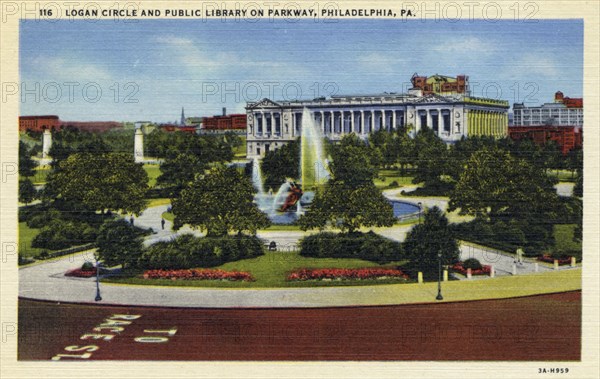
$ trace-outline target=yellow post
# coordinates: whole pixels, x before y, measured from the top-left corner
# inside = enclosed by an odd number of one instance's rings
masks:
[[[448,281],[448,271],[449,270],[445,269],[443,271],[443,280],[444,282]]]
[[[418,283],[423,283],[423,274],[422,272],[418,272]]]
[[[559,268],[559,264],[557,259],[555,259],[554,262],[554,270],[558,270]]]

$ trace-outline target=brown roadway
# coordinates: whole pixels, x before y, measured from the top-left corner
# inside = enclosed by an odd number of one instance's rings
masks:
[[[485,360],[580,361],[581,337],[581,291],[509,299],[435,304],[421,304],[390,306],[295,309],[217,309],[102,306],[57,303],[19,299],[19,337],[18,356],[20,360],[48,360],[62,353],[75,357],[62,357],[61,361],[82,361],[78,356],[91,349],[89,360],[395,360]],[[118,321],[120,332],[112,332],[108,326],[98,331],[93,330],[111,318]],[[177,329],[173,336],[169,336],[167,330]],[[64,351],[69,346],[79,352]],[[138,343],[134,340],[143,337]]]

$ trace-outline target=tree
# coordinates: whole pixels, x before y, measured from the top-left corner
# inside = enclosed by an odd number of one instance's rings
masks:
[[[443,175],[447,173],[446,160],[448,154],[448,150],[445,143],[435,135],[432,130],[425,126],[417,133],[415,140],[415,158],[413,162],[417,167],[412,183],[423,183],[425,188],[433,189],[443,195],[448,189],[448,185],[443,179]]]
[[[98,154],[82,153],[76,153],[71,155],[59,165],[59,170],[49,174],[45,192],[45,198],[59,198],[65,201],[83,204],[87,209],[102,211],[106,210],[117,211],[139,214],[146,206],[145,194],[148,188],[148,177],[142,165],[135,163],[132,154],[109,153]]]
[[[121,264],[123,269],[137,266],[143,251],[142,238],[142,230],[132,225],[124,219],[119,219],[104,223],[100,228],[96,241],[98,257],[103,261],[106,266],[113,266]]]
[[[173,200],[172,211],[175,217],[174,222],[174,228],[178,229],[185,224],[207,231],[207,235],[216,236],[226,235],[230,231],[248,231],[254,235],[259,228],[269,227],[270,221],[265,213],[260,211],[257,206],[253,203],[255,190],[249,178],[239,173],[235,167],[227,167],[219,166],[212,169],[202,177],[197,177],[195,181],[182,191],[179,197]]]
[[[20,179],[19,182],[19,192],[18,194],[19,202],[26,204],[31,203],[37,196],[37,191],[30,179]]]
[[[34,175],[34,168],[36,167],[36,163],[33,161],[31,152],[25,143],[19,140],[19,175],[23,177],[29,177]]]
[[[300,162],[300,148],[301,140],[299,138],[285,145],[278,149],[267,152],[262,160],[261,165],[264,183],[264,187],[273,189],[276,192],[280,185],[284,183],[287,178],[299,178],[300,174],[299,170]]]
[[[459,260],[460,253],[458,244],[449,227],[448,220],[441,210],[437,206],[426,210],[423,222],[414,226],[407,235],[403,245],[404,252],[410,261],[410,265],[414,270],[422,272],[429,277],[437,276],[438,272],[438,254],[441,253],[441,265],[451,265],[455,263]]]
[[[68,125],[58,132],[53,132],[53,141],[49,154],[52,158],[51,166],[55,170],[60,170],[60,164],[70,156],[77,153],[102,154],[107,153],[111,151],[110,147],[106,144],[98,134],[79,130],[72,126]]]
[[[192,182],[196,176],[203,173],[206,166],[206,164],[202,162],[198,156],[190,153],[179,153],[177,154],[169,154],[160,167],[161,174],[157,179],[157,184],[168,187],[172,187],[171,196],[176,197],[186,185]]]
[[[330,180],[323,188],[317,190],[310,210],[297,221],[303,230],[316,229],[322,229],[329,225],[349,233],[357,231],[360,227],[387,226],[392,226],[395,221],[392,205],[372,182],[364,182],[354,186],[350,186],[340,180]]]
[[[317,189],[310,211],[301,217],[298,222],[303,230],[314,229],[324,229],[328,224],[343,231],[353,232],[361,227],[384,226],[391,226],[395,221],[392,206],[373,182],[381,157],[378,151],[365,143],[354,135],[348,135],[341,140],[340,144],[332,147],[333,161],[328,165],[333,176],[324,187]]]
[[[471,155],[461,176],[450,196],[449,211],[460,208],[460,213],[494,220],[516,218],[523,220],[532,216],[541,220],[545,214],[556,211],[558,207],[558,197],[553,186],[555,182],[546,175],[545,170],[522,159],[514,158],[509,152],[496,148],[485,147]]]
[[[329,163],[329,169],[332,175],[333,179],[342,182],[351,187],[367,182],[372,182],[377,175],[382,159],[380,152],[369,145],[354,134],[344,136],[341,140],[340,143],[331,147],[332,162]]]

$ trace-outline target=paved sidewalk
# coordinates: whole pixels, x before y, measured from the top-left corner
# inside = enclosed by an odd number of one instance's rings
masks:
[[[187,307],[226,308],[262,307],[277,308],[312,307],[361,306],[391,305],[412,303],[433,302],[437,292],[437,283],[413,284],[399,284],[368,286],[288,288],[264,289],[227,289],[125,285],[101,283],[102,304]],[[484,280],[470,280],[447,282],[443,284],[445,301],[459,301],[492,298],[502,298],[581,289],[581,270],[578,268],[536,273],[527,275],[507,276]],[[68,278],[63,275],[69,269],[80,267],[86,261],[93,261],[93,251],[87,251],[47,262],[19,268],[19,296],[24,298],[62,302],[89,303],[93,304],[96,292],[95,278]]]

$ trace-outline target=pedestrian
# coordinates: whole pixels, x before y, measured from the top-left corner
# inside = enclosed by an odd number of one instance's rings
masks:
[[[130,218],[130,223],[133,227],[134,223],[134,218],[132,215]]]
[[[517,260],[519,264],[519,265],[523,265],[523,255],[524,253],[521,247],[519,247],[516,252],[517,256]]]
[[[165,222],[164,218],[161,218],[161,224],[162,230],[164,230]]]

